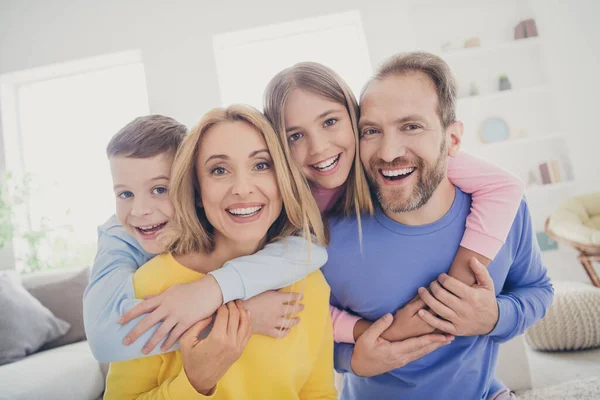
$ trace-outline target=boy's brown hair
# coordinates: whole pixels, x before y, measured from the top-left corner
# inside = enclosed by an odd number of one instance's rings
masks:
[[[117,155],[134,158],[150,158],[165,153],[169,153],[174,156],[187,133],[187,127],[174,119],[163,115],[148,115],[136,118],[121,129],[112,137],[107,146],[106,150],[108,159]]]

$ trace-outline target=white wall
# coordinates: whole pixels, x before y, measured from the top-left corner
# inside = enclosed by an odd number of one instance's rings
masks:
[[[284,2],[273,0],[237,1],[234,7],[231,2],[186,0],[167,1],[155,0],[99,1],[57,0],[52,2],[24,0],[0,0],[0,74],[70,60],[137,48],[142,50],[146,71],[151,112],[170,115],[187,124],[194,124],[203,113],[220,103],[212,46],[212,35],[272,23],[356,9],[361,11],[372,63],[375,67],[384,58],[396,52],[414,48],[415,40],[411,23],[420,24],[406,17],[406,9],[417,1],[306,0],[302,2]],[[566,132],[575,174],[581,192],[600,191],[600,131],[598,119],[600,80],[596,75],[600,68],[600,29],[597,24],[597,17],[600,13],[600,2],[596,0],[531,0],[541,37],[546,38],[545,51],[548,61],[548,73],[555,88],[554,98],[561,123],[559,129]],[[550,262],[563,269],[578,268],[576,264],[566,264],[556,258]],[[430,3],[447,2],[443,0],[425,0]],[[470,0],[459,0],[462,5]]]

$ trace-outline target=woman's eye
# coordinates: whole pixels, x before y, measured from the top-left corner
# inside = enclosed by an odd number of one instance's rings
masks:
[[[335,118],[330,118],[324,122],[324,127],[327,127],[335,125],[337,123],[337,119]]]
[[[165,187],[157,187],[152,190],[152,194],[157,195],[161,195],[167,193],[168,189]]]
[[[133,197],[133,193],[130,191],[126,191],[118,194],[118,198],[123,199],[127,199],[131,197]]]
[[[222,167],[216,167],[211,170],[211,174],[216,175],[224,175],[227,171]]]
[[[299,133],[295,133],[289,136],[288,139],[290,142],[294,142],[298,140],[304,136],[303,134],[298,132]]]
[[[265,162],[259,162],[255,167],[256,170],[261,171],[267,170],[269,169],[271,165],[269,163]]]

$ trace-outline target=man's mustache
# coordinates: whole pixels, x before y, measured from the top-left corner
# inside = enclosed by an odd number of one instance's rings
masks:
[[[421,166],[422,160],[420,159],[411,159],[404,157],[398,157],[392,161],[388,162],[381,160],[374,161],[370,163],[371,168],[376,169],[384,168],[393,169],[397,169],[411,167],[417,167],[417,168]]]

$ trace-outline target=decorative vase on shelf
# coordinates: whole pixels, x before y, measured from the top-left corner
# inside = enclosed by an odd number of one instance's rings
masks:
[[[499,89],[500,91],[511,90],[512,87],[511,86],[510,80],[509,80],[507,75],[501,75],[499,78]]]

